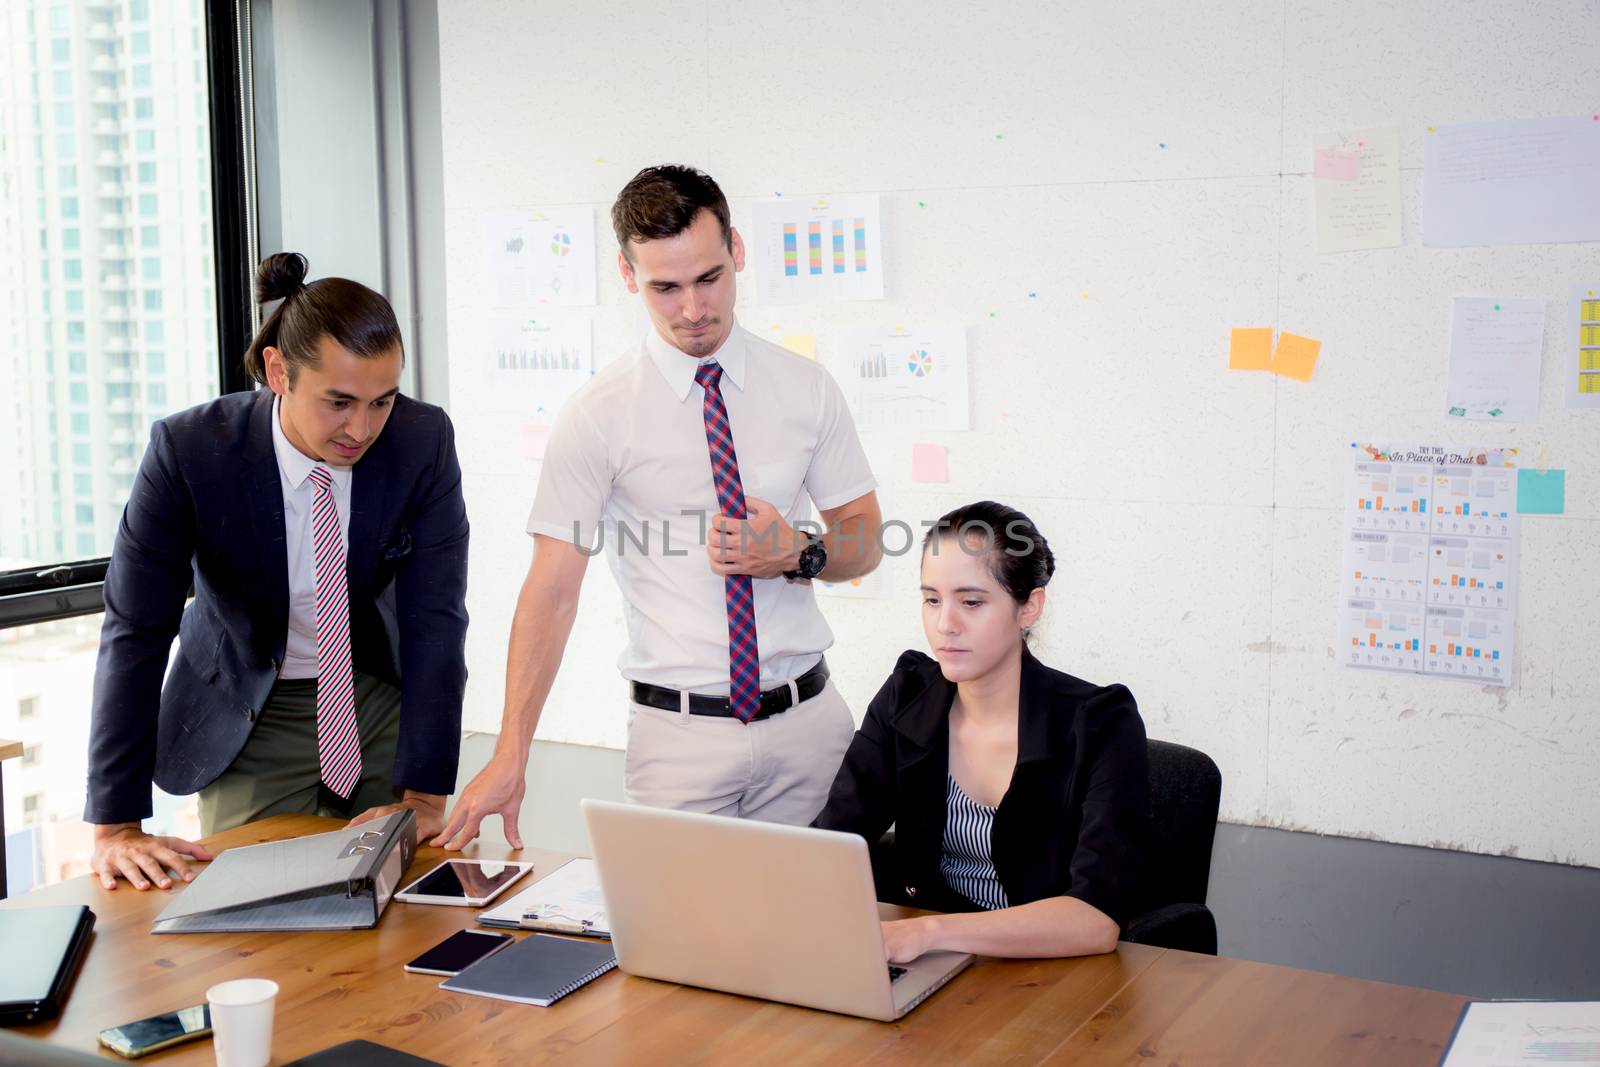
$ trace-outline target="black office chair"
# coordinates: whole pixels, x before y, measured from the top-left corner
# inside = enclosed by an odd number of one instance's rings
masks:
[[[1122,939],[1130,942],[1216,955],[1217,935],[1214,917],[1205,904],[1221,788],[1221,773],[1213,761],[1200,751],[1177,744],[1151,739],[1148,748],[1152,835],[1147,875],[1152,909],[1128,922]]]
[[[1127,923],[1122,939],[1129,942],[1213,955],[1217,954],[1217,932],[1213,915],[1205,905],[1215,829],[1220,802],[1221,774],[1213,761],[1202,752],[1181,745],[1151,739],[1147,741],[1152,829],[1147,875],[1150,909]],[[893,856],[895,834],[892,829],[868,849],[880,901],[913,907],[917,905],[900,891]]]

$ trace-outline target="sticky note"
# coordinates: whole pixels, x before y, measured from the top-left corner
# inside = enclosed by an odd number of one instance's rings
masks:
[[[1314,152],[1313,174],[1314,178],[1341,181],[1356,181],[1359,176],[1359,154],[1355,152],[1332,149],[1317,148]]]
[[[948,450],[943,446],[932,444],[917,443],[912,445],[912,478],[914,482],[925,483],[948,483]]]
[[[524,424],[521,429],[521,450],[525,460],[542,461],[545,455],[551,428],[548,424]]]
[[[1277,374],[1304,382],[1310,381],[1320,351],[1321,341],[1282,331],[1279,336],[1276,350],[1273,357],[1272,369]]]
[[[1272,350],[1272,328],[1234,328],[1231,333],[1229,356],[1229,370],[1271,370]]]
[[[782,343],[783,347],[795,353],[812,360],[816,360],[816,348],[817,338],[815,333],[784,333]]]
[[[1534,469],[1519,469],[1517,489],[1517,512],[1524,514],[1564,514],[1565,469],[1551,469],[1542,471]]]

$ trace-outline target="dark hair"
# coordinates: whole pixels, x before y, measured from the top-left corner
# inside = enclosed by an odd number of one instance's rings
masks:
[[[925,534],[924,551],[928,550],[936,538],[980,539],[985,547],[990,573],[1018,605],[1025,603],[1034,589],[1046,587],[1055,570],[1055,558],[1045,538],[1027,515],[1013,508],[988,500],[962,506],[947,513]]]
[[[727,200],[714,179],[698,169],[676,165],[645,167],[624,186],[612,208],[613,228],[624,256],[632,263],[630,242],[664,239],[678,235],[690,227],[699,211],[710,210],[718,220],[726,246],[732,251],[732,230]]]
[[[283,355],[291,384],[302,366],[318,366],[317,345],[325,334],[358,357],[375,358],[388,354],[403,343],[393,308],[385,297],[366,286],[348,279],[331,277],[305,284],[309,261],[300,253],[277,253],[262,260],[255,277],[255,296],[262,305],[277,300],[283,301],[268,317],[243,357],[245,372],[260,385],[267,385],[263,351],[268,347],[277,348]]]

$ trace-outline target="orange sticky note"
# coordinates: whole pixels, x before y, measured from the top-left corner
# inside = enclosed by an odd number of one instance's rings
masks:
[[[914,482],[925,483],[948,483],[948,450],[943,446],[919,443],[912,446],[912,478]]]
[[[781,345],[789,350],[810,359],[815,360],[817,339],[815,333],[784,333]]]
[[[1229,370],[1271,370],[1272,344],[1272,328],[1236,328],[1232,329],[1229,357]]]
[[[1283,332],[1279,336],[1276,350],[1273,357],[1272,368],[1275,373],[1304,382],[1310,381],[1320,351],[1321,341]]]

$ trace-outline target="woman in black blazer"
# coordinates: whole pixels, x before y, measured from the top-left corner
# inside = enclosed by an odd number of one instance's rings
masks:
[[[1111,951],[1125,922],[1142,911],[1142,863],[1148,828],[1147,754],[1144,727],[1131,693],[1121,685],[1100,687],[1044,666],[1028,651],[1027,638],[1043,611],[1054,560],[1047,543],[1027,516],[988,500],[952,511],[928,532],[922,558],[923,624],[934,658],[909,650],[871,703],[814,826],[862,834],[871,843],[895,826],[893,870],[880,873],[880,898],[949,913],[882,924],[888,959],[902,963],[938,948],[1003,957],[1071,956]]]

